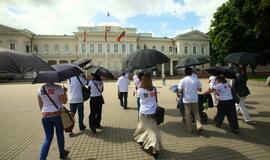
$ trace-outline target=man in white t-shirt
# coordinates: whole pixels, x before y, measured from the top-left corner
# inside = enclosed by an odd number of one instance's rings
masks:
[[[209,79],[209,89],[213,89],[213,88],[216,84],[216,76],[210,76]],[[216,107],[218,104],[218,98],[216,92],[215,91],[211,93],[212,101],[213,101],[213,105]]]
[[[79,129],[82,130],[83,130],[87,127],[83,124],[84,114],[84,107],[82,91],[81,87],[88,84],[87,80],[84,77],[80,76],[73,76],[68,80],[69,88],[69,97],[70,107],[70,111],[73,117],[74,116],[75,116],[77,109],[78,111],[78,115]]]
[[[122,73],[122,76],[118,78],[117,84],[120,103],[121,106],[125,108],[123,109],[127,109],[127,102],[128,90],[129,80],[125,75],[125,73]]]
[[[203,128],[201,122],[200,123],[200,118],[198,106],[198,91],[201,91],[202,88],[201,83],[197,77],[192,76],[192,72],[193,73],[191,68],[186,68],[185,70],[185,74],[188,75],[182,79],[181,79],[179,84],[178,89],[183,95],[183,101],[185,109],[185,119],[188,132],[192,132],[192,123],[191,125],[192,119],[192,115],[194,115],[194,118],[196,122],[197,130],[198,133],[202,131]]]

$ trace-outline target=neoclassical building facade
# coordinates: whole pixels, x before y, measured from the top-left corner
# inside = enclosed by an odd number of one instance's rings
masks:
[[[210,57],[209,44],[209,37],[204,33],[197,30],[193,30],[184,34],[180,34],[173,38],[163,37],[153,37],[151,33],[137,33],[137,28],[124,28],[117,26],[111,26],[105,34],[106,26],[86,27],[78,27],[78,30],[71,35],[39,35],[25,29],[22,30],[5,26],[0,24],[0,50],[14,50],[17,52],[34,54],[42,58],[50,64],[69,63],[81,58],[93,59],[92,60],[91,64],[105,67],[114,72],[119,72],[122,68],[122,63],[126,56],[132,53],[138,49],[146,48],[159,50],[170,58],[170,62],[157,66],[161,73],[158,74],[175,75],[180,72],[175,69],[176,64],[182,59],[188,56],[199,55]],[[115,39],[125,30],[125,36],[119,42]],[[202,65],[202,68],[207,67]]]

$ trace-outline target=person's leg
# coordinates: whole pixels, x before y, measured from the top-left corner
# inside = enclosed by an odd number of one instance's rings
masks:
[[[101,124],[102,114],[102,104],[100,99],[98,102],[97,100],[96,109],[96,128],[97,128],[101,127],[100,122]]]
[[[120,97],[120,105],[123,107],[124,106],[123,101],[123,92],[121,92],[119,93]]]
[[[137,110],[139,113],[140,107],[140,97],[137,97]]]
[[[71,115],[74,119],[77,109],[77,103],[70,103],[70,109]],[[72,132],[71,131],[71,133],[72,133]]]
[[[95,104],[96,106],[95,98],[93,97],[91,97],[90,102],[90,109],[89,122],[89,126],[91,130],[95,133],[95,125],[96,123],[95,121],[96,117],[95,119],[96,115],[96,108]]]
[[[191,104],[187,103],[185,105],[184,103],[185,111],[185,119],[187,130],[188,132],[192,132],[192,125],[191,121],[192,123],[191,116]]]
[[[192,112],[194,116],[194,120],[196,123],[196,125],[197,131],[203,130],[201,129],[203,128],[200,120],[201,120],[199,112],[198,103],[192,103],[191,106]]]
[[[249,122],[252,121],[252,120],[245,105],[245,101],[246,97],[240,97],[239,105],[241,113],[242,113],[243,117],[245,122]]]
[[[229,124],[232,129],[233,131],[234,129],[234,131],[239,129],[238,121],[236,111],[234,104],[235,106],[235,104],[233,100],[226,102],[224,109],[225,107],[226,109],[226,113]]]
[[[54,129],[54,125],[52,121],[51,120],[52,117],[47,117],[49,118],[42,118],[42,122],[45,134],[45,138],[41,148],[40,155],[40,160],[46,160],[49,150],[53,137]]]
[[[79,128],[80,130],[84,130],[85,128],[85,126],[83,122],[84,116],[84,106],[83,101],[82,103],[78,103],[77,106],[78,110],[78,114]]]
[[[123,95],[124,99],[124,103],[123,104],[126,109],[127,106],[127,102],[128,92],[124,92]]]
[[[62,154],[64,153],[64,145],[65,147],[64,134],[63,127],[62,123],[61,116],[55,116],[54,118],[53,116],[54,125],[56,129],[57,143],[58,143],[59,153]]]
[[[216,121],[216,126],[219,127],[221,126],[224,120],[226,114],[225,105],[224,107],[224,102],[223,101],[219,101],[217,108],[218,112],[217,110]]]

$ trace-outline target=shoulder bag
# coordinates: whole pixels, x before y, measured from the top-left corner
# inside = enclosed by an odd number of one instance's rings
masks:
[[[83,101],[87,101],[90,97],[90,92],[88,88],[83,85],[79,77],[77,75],[77,78],[81,85],[82,93],[83,97]]]
[[[156,109],[155,117],[156,119],[156,123],[159,125],[164,122],[165,109],[162,107],[161,107],[158,105]],[[154,86],[155,91],[156,101],[158,104],[157,93],[156,89]]]
[[[100,93],[101,95],[101,103],[104,104],[105,103],[104,98],[100,90],[94,80],[93,81],[93,82],[96,87]]]
[[[61,118],[64,130],[66,131],[64,132],[72,132],[72,130],[74,127],[75,120],[74,119],[71,115],[69,110],[64,107],[63,108],[62,110],[58,108],[58,106],[56,104],[48,94],[46,90],[45,91],[45,86],[42,87],[44,92],[53,104],[57,110],[61,111]]]

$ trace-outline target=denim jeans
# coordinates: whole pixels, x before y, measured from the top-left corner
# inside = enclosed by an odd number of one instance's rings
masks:
[[[45,133],[45,139],[42,145],[40,153],[40,160],[46,160],[50,147],[51,143],[53,139],[54,133],[54,128],[56,129],[56,133],[58,146],[60,154],[64,152],[64,134],[62,122],[60,114],[59,116],[48,117],[46,118],[42,118],[42,122]]]
[[[70,112],[74,113],[75,116],[77,109],[78,111],[78,116],[79,128],[82,129],[84,128],[83,120],[84,118],[84,106],[83,102],[81,103],[70,103]]]

